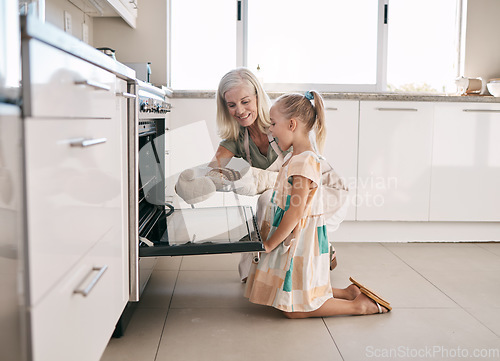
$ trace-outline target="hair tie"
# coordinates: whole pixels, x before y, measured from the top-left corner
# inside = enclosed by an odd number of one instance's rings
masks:
[[[314,96],[310,91],[306,91],[304,95],[307,99],[311,101],[312,100],[314,100]]]

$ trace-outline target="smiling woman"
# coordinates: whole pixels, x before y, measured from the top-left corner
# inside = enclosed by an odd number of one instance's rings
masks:
[[[255,75],[249,70],[245,68],[240,68],[230,71],[221,78],[217,92],[217,124],[220,136],[223,140],[218,147],[215,158],[218,162],[218,166],[224,166],[233,156],[245,159],[253,166],[262,169],[268,168],[276,159],[277,155],[269,145],[267,131],[270,125],[269,113],[270,101]]]

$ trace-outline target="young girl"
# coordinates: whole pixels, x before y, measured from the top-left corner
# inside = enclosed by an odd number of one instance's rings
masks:
[[[253,263],[247,282],[245,295],[251,302],[275,307],[283,311],[288,318],[320,317],[338,315],[356,315],[388,312],[391,308],[389,304],[374,293],[352,279],[353,284],[345,289],[332,289],[330,282],[330,259],[327,232],[323,215],[320,160],[314,149],[309,136],[310,131],[315,131],[319,149],[322,149],[326,132],[323,100],[319,93],[309,90],[305,95],[295,94],[287,94],[278,98],[270,111],[271,124],[270,131],[281,149],[288,149],[293,146],[293,150],[285,157],[285,161],[278,175],[270,205],[267,210],[266,218],[261,227],[261,234],[266,252],[257,264]]]

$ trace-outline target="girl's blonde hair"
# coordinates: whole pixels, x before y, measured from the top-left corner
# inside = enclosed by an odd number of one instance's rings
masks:
[[[323,98],[318,92],[311,90],[304,95],[300,94],[286,94],[281,96],[276,100],[275,104],[279,106],[280,112],[288,119],[297,119],[304,123],[306,126],[307,131],[314,129],[316,134],[316,141],[320,152],[323,151],[326,135],[326,128],[324,104]]]
[[[230,71],[224,75],[220,81],[217,92],[217,123],[219,136],[223,139],[237,140],[239,135],[240,127],[236,120],[230,114],[225,99],[225,93],[233,88],[243,86],[248,88],[251,92],[255,92],[257,100],[257,110],[258,116],[256,121],[261,132],[266,133],[271,124],[269,115],[270,101],[262,86],[254,74],[247,68],[242,67]]]

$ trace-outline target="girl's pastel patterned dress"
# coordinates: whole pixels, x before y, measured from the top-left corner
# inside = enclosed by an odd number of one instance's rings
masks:
[[[330,281],[329,263],[330,263],[328,238],[323,212],[320,162],[318,157],[313,151],[306,151],[298,155],[292,157],[290,152],[286,157],[284,164],[278,175],[271,202],[265,212],[264,219],[261,229],[262,239],[267,239],[275,231],[292,202],[291,195],[293,177],[299,175],[311,180],[312,184],[304,214],[297,226],[287,239],[271,252],[267,254],[262,254],[259,263],[252,265],[245,292],[245,296],[253,303],[272,306],[283,311],[292,312],[308,312],[316,310],[327,300],[333,297]]]

